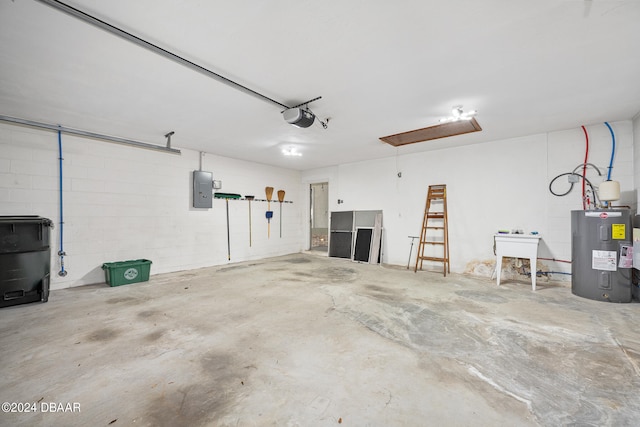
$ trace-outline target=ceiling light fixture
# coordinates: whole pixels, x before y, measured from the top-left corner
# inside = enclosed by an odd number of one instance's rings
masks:
[[[440,119],[440,123],[444,123],[453,122],[464,120],[471,120],[477,113],[476,109],[465,113],[462,108],[462,105],[458,105],[453,107],[451,111],[452,115],[448,117],[442,118]]]
[[[286,156],[291,156],[298,157],[302,156],[302,153],[298,152],[294,147],[290,147],[288,148],[284,148],[282,149],[282,153]]]

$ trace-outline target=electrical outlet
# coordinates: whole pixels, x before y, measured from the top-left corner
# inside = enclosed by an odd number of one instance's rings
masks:
[[[579,182],[580,178],[578,175],[576,175],[570,174],[572,175],[568,175],[568,182],[571,183],[575,183]]]

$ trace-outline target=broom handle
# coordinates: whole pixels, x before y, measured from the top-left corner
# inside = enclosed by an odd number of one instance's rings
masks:
[[[282,202],[280,202],[280,238],[282,238]]]
[[[228,248],[228,260],[230,260],[231,259],[230,254],[230,235],[229,216],[229,209],[228,198],[224,200],[226,200],[226,210],[227,224],[227,228]]]
[[[252,232],[251,213],[251,200],[248,200],[249,208],[249,232],[250,248],[252,245]]]
[[[279,190],[277,193],[278,198],[280,205],[280,219],[279,223],[280,233],[280,238],[282,238],[282,204],[284,200],[285,196],[285,191],[283,190]]]
[[[268,211],[270,211],[270,202],[272,197],[273,191],[274,190],[273,187],[265,187],[265,192],[268,203]],[[270,238],[270,218],[268,218],[268,238]]]

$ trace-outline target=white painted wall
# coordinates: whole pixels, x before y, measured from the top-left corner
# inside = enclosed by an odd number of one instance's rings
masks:
[[[265,198],[264,186],[285,190],[288,203],[283,205],[283,238],[279,237],[279,203],[272,201],[271,237],[267,239],[266,202],[252,202],[252,244],[249,248],[248,202],[230,200],[231,262],[227,258],[226,213],[224,200],[214,200],[213,210],[192,209],[192,171],[199,168],[199,152],[185,150],[178,156],[63,135],[64,157],[65,267],[69,274],[65,279],[55,275],[59,270],[58,158],[56,133],[0,123],[0,215],[40,215],[52,219],[56,225],[52,235],[52,289],[105,281],[101,263],[142,258],[153,260],[152,274],[203,267],[298,252],[309,247],[309,183],[329,182],[329,210],[384,210],[383,263],[407,265],[411,236],[419,234],[428,184],[446,184],[448,191],[452,271],[489,276],[493,255],[493,235],[496,230],[518,228],[543,234],[539,257],[570,260],[570,210],[582,208],[578,183],[568,196],[557,198],[548,192],[549,181],[559,173],[569,172],[584,161],[585,140],[580,128],[462,147],[405,155],[400,147],[395,157],[300,172],[205,154],[202,169],[213,172],[215,178],[224,181],[222,191]],[[617,147],[612,178],[621,182],[623,198],[618,204],[637,205],[636,189],[640,182],[639,161],[640,119],[611,123],[615,131]],[[603,123],[587,126],[590,137],[590,162],[595,163],[605,176],[611,153],[611,136]],[[569,272],[569,264],[545,260],[547,270]],[[597,186],[604,178],[589,170],[587,177]],[[566,178],[558,180],[556,192],[568,189]]]
[[[198,152],[183,149],[180,156],[104,142],[63,135],[64,241],[66,278],[58,277],[59,259],[58,146],[56,133],[0,123],[0,215],[38,215],[52,219],[56,226],[52,233],[52,289],[104,282],[102,263],[143,258],[152,260],[151,274],[190,269],[298,252],[302,249],[303,200],[308,200],[308,194],[300,191],[301,172],[205,154],[202,169],[214,172],[214,178],[223,181],[223,192],[255,195],[259,199],[265,199],[265,186],[274,186],[272,208],[271,237],[267,239],[266,202],[252,202],[252,246],[249,247],[248,201],[229,201],[231,240],[231,262],[227,255],[226,211],[224,200],[213,200],[213,209],[196,209],[192,207],[192,171],[199,168],[200,156]],[[280,189],[286,190],[285,199],[294,203],[283,204],[283,237],[279,237],[280,208],[276,192]]]
[[[383,263],[406,265],[410,248],[409,235],[419,235],[428,185],[447,184],[451,259],[451,271],[485,275],[491,274],[491,269],[477,268],[483,262],[493,263],[493,234],[499,229],[522,229],[526,232],[537,231],[543,236],[539,257],[571,260],[571,236],[570,211],[582,209],[580,185],[576,184],[573,191],[566,197],[555,197],[548,191],[549,181],[559,174],[571,171],[585,160],[585,139],[582,130],[578,129],[491,142],[477,145],[404,155],[401,147],[396,157],[307,171],[302,174],[303,187],[308,183],[326,181],[330,183],[330,211],[383,209],[384,215],[384,242]],[[633,132],[631,120],[611,123],[616,135],[617,147],[612,178],[621,182],[621,190],[626,198],[621,204],[635,203],[633,164]],[[591,136],[589,161],[597,165],[605,176],[611,153],[611,136],[603,123],[586,127]],[[549,271],[570,272],[570,264],[551,261],[543,261]],[[589,170],[587,176],[596,187],[604,178]],[[568,186],[566,177],[557,181],[556,192],[565,192]],[[569,276],[557,275],[553,279],[562,280]],[[338,198],[344,200],[344,204],[337,205]]]
[[[640,189],[640,112],[633,118],[633,131],[634,173],[635,192],[637,201],[637,207],[636,212],[640,213],[640,197],[638,197],[638,189]]]

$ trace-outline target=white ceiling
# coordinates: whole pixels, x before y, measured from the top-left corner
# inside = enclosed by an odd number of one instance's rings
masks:
[[[367,0],[180,1],[176,0],[68,0],[64,2],[289,106],[322,95],[322,99],[309,105],[320,119],[331,118],[325,131],[318,123],[304,130],[285,123],[278,106],[253,97],[34,0],[0,0],[0,114],[164,145],[166,132],[173,131],[172,146],[300,170],[571,128],[608,121],[631,119],[640,111],[640,0],[579,0]],[[380,141],[379,137],[433,125],[459,103],[467,110],[477,109],[482,132],[394,148]],[[303,157],[284,157],[280,149],[295,146]]]

